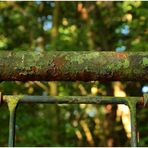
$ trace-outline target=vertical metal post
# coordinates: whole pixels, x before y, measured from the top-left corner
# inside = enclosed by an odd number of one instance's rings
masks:
[[[16,113],[16,108],[15,108],[10,112],[9,123],[9,133],[8,146],[10,147],[14,147],[15,145],[15,119],[16,115],[15,117]]]
[[[15,123],[16,113],[16,109],[19,99],[11,96],[9,97],[8,97],[6,101],[7,101],[9,112],[10,117],[9,118],[9,133],[8,146],[10,147],[14,147],[15,145]]]
[[[137,147],[137,131],[136,126],[137,128],[136,121],[136,103],[132,103],[130,104],[129,105],[130,111],[131,125],[131,147]]]

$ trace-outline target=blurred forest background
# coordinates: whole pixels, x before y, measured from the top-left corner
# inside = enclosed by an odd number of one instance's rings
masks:
[[[62,51],[83,51],[81,50],[90,51],[147,51],[148,47],[148,2],[141,1],[131,2],[126,1],[120,2],[75,2],[53,2],[49,1],[19,2],[11,1],[0,2],[0,50],[11,50],[18,51],[22,50],[31,51],[51,51],[55,50]],[[16,146],[130,146],[130,135],[129,111],[127,107],[123,105],[83,105],[65,105],[21,104],[17,110],[16,133]],[[4,94],[17,94],[40,95],[57,95],[61,96],[70,95],[95,95],[130,96],[141,96],[147,91],[148,87],[147,82],[110,82],[104,83],[96,81],[88,82],[41,82],[37,81],[33,82],[0,82],[0,91]],[[148,146],[148,110],[138,106],[137,116],[139,141],[139,146]],[[6,104],[0,107],[0,146],[7,146],[8,134],[8,124],[9,114]]]

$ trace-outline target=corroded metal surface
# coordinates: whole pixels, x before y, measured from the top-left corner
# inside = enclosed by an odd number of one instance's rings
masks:
[[[52,80],[56,80],[77,81],[75,80],[90,81],[94,80],[109,81],[113,80],[148,81],[148,52],[120,53],[122,52],[46,52],[42,53],[36,52],[12,52],[0,51],[0,81],[13,81],[17,80],[20,81],[24,81],[33,80],[31,81],[42,80],[47,81]],[[136,121],[136,104],[138,103],[146,105],[148,98],[147,94],[144,95],[144,97],[121,97],[99,96],[67,96],[63,97],[57,96],[30,96],[22,95],[12,96],[7,95],[3,96],[0,93],[0,103],[7,102],[10,114],[9,125],[9,146],[14,146],[15,139],[15,118],[16,108],[19,103],[38,103],[77,104],[83,103],[90,104],[125,104],[129,106],[131,114],[131,146],[137,146]]]
[[[141,103],[139,104],[144,104],[145,100],[145,94],[144,97],[122,97],[104,96],[62,96],[36,96],[18,95],[4,95],[2,98],[3,102],[8,104],[9,112],[10,112],[9,127],[9,146],[14,146],[15,140],[15,114],[16,108],[19,103],[41,103],[60,104],[82,104],[80,103],[89,104],[123,104],[128,105],[131,113],[131,146],[136,148],[137,144],[136,123],[136,104]]]
[[[142,97],[122,97],[104,96],[37,96],[19,95],[4,95],[3,98],[3,102],[8,102],[8,100],[15,100],[19,103],[46,103],[55,104],[53,103],[62,104],[82,104],[80,103],[89,104],[125,104],[129,106],[135,105],[137,103],[143,103]]]
[[[144,103],[143,97],[122,97],[104,96],[63,96],[36,96],[18,95],[4,95],[3,98],[3,102],[6,102],[8,105],[10,113],[9,132],[9,146],[13,146],[14,145],[15,129],[14,127],[15,109],[18,103],[47,103],[54,104],[52,103],[59,104],[78,104],[82,103],[87,104],[125,104],[129,106],[131,114],[131,133],[132,137],[131,138],[131,146],[137,146],[136,126],[136,104],[139,103]]]
[[[36,52],[12,52],[0,51],[0,81],[12,81],[16,80],[21,81],[25,81],[32,80],[30,81],[38,80],[42,80],[46,81],[53,80],[58,80],[72,81],[79,80],[86,81],[99,80],[103,81],[120,80],[129,80],[133,81],[137,80],[142,81],[148,81],[148,52],[90,52],[86,51],[80,52],[73,52],[75,51],[67,52],[46,52],[42,53]]]

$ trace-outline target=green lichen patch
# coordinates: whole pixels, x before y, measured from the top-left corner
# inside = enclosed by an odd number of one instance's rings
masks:
[[[5,99],[8,105],[8,108],[11,113],[16,107],[19,101],[19,100],[23,98],[23,95],[18,95],[20,96],[10,96]]]
[[[130,64],[129,65],[129,60],[126,59],[123,64],[124,66],[124,68],[128,68]]]
[[[148,58],[144,57],[143,60],[143,64],[144,66],[148,66]]]

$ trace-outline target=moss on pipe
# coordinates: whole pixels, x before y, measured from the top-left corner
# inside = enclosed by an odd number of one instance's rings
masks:
[[[22,81],[26,81],[33,80],[31,81],[42,80],[46,81],[53,80],[57,80],[74,81],[78,80],[87,81],[99,80],[100,81],[126,80],[136,81],[134,80],[144,81],[148,81],[148,52],[122,52],[124,53],[118,52],[87,52],[89,51],[76,52],[72,51],[68,52],[61,51],[63,52],[42,52],[44,53],[36,52],[12,52],[0,51],[0,81],[16,81],[14,80]]]

